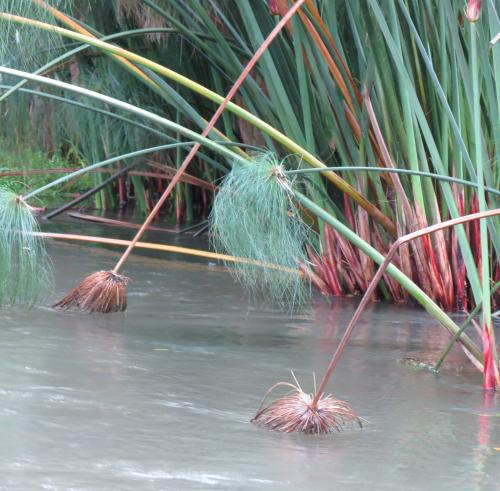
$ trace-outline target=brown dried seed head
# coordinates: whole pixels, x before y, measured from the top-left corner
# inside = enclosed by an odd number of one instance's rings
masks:
[[[81,282],[65,297],[54,305],[53,307],[58,309],[105,313],[117,312],[126,310],[127,305],[126,286],[128,282],[128,278],[110,271],[99,271],[88,276]]]
[[[330,395],[321,397],[316,405],[312,406],[313,396],[304,392],[297,387],[292,394],[277,399],[267,406],[260,410],[252,420],[252,422],[262,427],[281,432],[301,432],[307,434],[325,434],[337,431],[342,431],[344,424],[357,424],[362,427],[361,419],[353,412],[348,403],[334,398]]]

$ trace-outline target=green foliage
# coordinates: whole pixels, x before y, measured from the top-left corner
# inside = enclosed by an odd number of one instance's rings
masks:
[[[0,191],[0,305],[10,305],[16,303],[34,304],[48,291],[52,278],[50,261],[46,252],[43,239],[32,234],[39,230],[38,224],[29,207],[16,193],[2,187]]]
[[[59,156],[47,157],[44,152],[25,148],[14,151],[0,150],[0,186],[6,188],[19,195],[23,195],[52,181],[61,174],[44,174],[29,173],[33,170],[46,170],[64,168],[79,168],[75,164]],[[55,206],[79,193],[83,192],[92,187],[93,180],[92,176],[86,175],[69,183],[63,188],[54,188],[42,193],[37,196],[37,205],[50,207]],[[23,175],[9,176],[1,176],[2,172],[23,171]]]
[[[308,294],[307,284],[298,273],[299,265],[307,263],[305,244],[310,242],[309,230],[302,220],[300,212],[294,201],[290,182],[286,178],[276,156],[270,153],[255,156],[251,164],[235,164],[223,181],[215,198],[210,219],[214,249],[239,257],[246,258],[259,263],[236,263],[231,269],[237,279],[253,293],[263,293],[271,300],[287,306],[294,306],[302,303]],[[272,267],[263,267],[258,265],[267,265]]]

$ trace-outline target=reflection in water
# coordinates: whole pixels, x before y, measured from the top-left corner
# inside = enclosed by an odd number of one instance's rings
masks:
[[[112,379],[114,375],[120,374],[123,369],[121,361],[123,357],[124,347],[124,317],[122,313],[115,316],[85,316],[71,314],[71,324],[78,342],[75,354],[85,366],[89,367],[89,371],[97,372],[108,378]],[[89,325],[89,319],[93,319],[91,325]]]
[[[320,378],[355,309],[358,299],[316,300],[312,306],[295,316],[251,303],[223,268],[209,268],[202,259],[188,265],[176,255],[162,260],[133,255],[124,273],[131,277],[128,312],[106,316],[55,312],[42,306],[27,313],[15,308],[1,311],[0,404],[0,489],[229,489],[291,489],[310,490],[353,489],[495,489],[499,478],[500,438],[498,399],[493,396],[481,406],[481,378],[456,348],[441,375],[412,370],[397,361],[408,356],[433,361],[450,336],[419,309],[375,303],[365,311],[328,388],[336,397],[347,400],[367,422],[363,430],[347,429],[344,433],[322,437],[275,434],[248,424],[266,389],[278,380],[289,380],[292,368],[306,391],[313,389],[313,372]],[[50,249],[56,265],[57,285],[52,300],[58,298],[88,272],[111,265],[117,252],[52,243]]]
[[[483,402],[480,412],[477,416],[478,427],[477,436],[477,443],[473,451],[473,473],[475,489],[487,489],[489,469],[492,466],[498,465],[498,454],[495,454],[495,443],[498,443],[500,435],[498,431],[499,427],[498,419],[500,415],[495,413],[494,409],[499,407],[496,394],[488,391],[483,393]],[[497,439],[497,442],[492,442],[492,439]]]

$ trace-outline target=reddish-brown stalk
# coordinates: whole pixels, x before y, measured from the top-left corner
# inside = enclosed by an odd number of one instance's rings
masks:
[[[411,233],[397,239],[391,247],[383,262],[377,271],[366,291],[351,320],[319,386],[313,401],[313,405],[317,402],[322,395],[337,363],[341,356],[356,324],[360,316],[369,300],[370,296],[399,248],[404,244],[421,237],[429,235],[437,231],[446,229],[464,223],[486,218],[500,215],[500,209],[496,209],[477,213],[439,223]]]

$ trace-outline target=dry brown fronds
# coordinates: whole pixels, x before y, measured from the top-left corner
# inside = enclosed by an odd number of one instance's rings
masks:
[[[104,313],[108,313],[122,311],[126,310],[127,305],[126,286],[128,282],[128,278],[110,271],[99,271],[88,276],[81,282],[65,297],[52,307],[64,310],[73,310]]]
[[[341,432],[345,424],[357,424],[361,427],[362,423],[360,418],[354,413],[347,402],[336,399],[330,395],[322,395],[314,405],[313,402],[314,396],[303,391],[300,386],[285,382],[279,382],[271,387],[267,392],[256,415],[251,422],[259,426],[269,429],[282,432],[301,432],[307,434],[326,434],[336,431]],[[275,400],[268,405],[264,406],[265,398],[278,386],[287,386],[292,388],[292,392]]]

